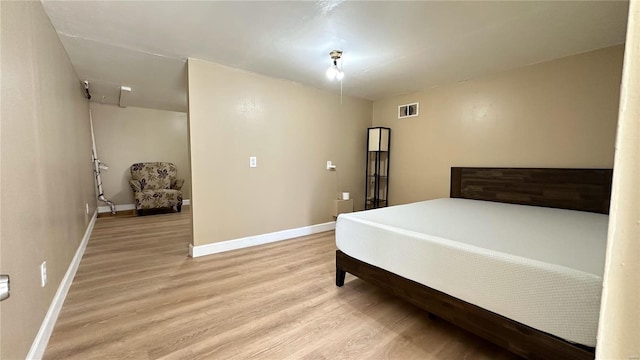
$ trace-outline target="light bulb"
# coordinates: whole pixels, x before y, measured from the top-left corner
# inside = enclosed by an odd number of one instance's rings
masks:
[[[340,70],[337,70],[336,68],[336,76],[335,74],[336,79],[341,81],[344,77],[344,72]]]
[[[333,66],[332,66],[327,70],[326,74],[327,76],[330,80],[334,80],[337,76],[337,69]]]

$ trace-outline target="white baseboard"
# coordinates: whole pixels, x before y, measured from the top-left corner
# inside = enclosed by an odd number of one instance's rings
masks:
[[[135,208],[135,204],[122,204],[120,205],[115,205],[116,211],[123,211],[134,210]],[[101,213],[106,213],[111,211],[110,207],[108,206],[99,206],[98,208],[98,212]],[[183,201],[183,205],[190,205],[190,199],[186,199],[184,200]]]
[[[25,359],[41,359],[44,353],[62,307],[87,245],[96,221],[98,212],[96,209],[87,227],[81,242],[55,294],[39,330]]]
[[[123,204],[121,205],[115,205],[116,212],[117,211],[123,211],[132,210],[136,209],[134,204]],[[110,207],[108,206],[99,206],[98,208],[98,212],[101,213],[107,213],[111,211]]]
[[[259,235],[241,238],[220,242],[196,246],[190,245],[190,255],[193,257],[199,257],[207,255],[265,244],[313,234],[326,231],[334,230],[336,221],[291,229],[275,232]]]

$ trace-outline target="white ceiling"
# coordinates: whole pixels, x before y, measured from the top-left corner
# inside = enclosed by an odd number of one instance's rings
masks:
[[[414,2],[354,2],[332,1],[278,2],[105,1],[43,1],[44,6],[81,79],[89,81],[94,101],[117,104],[121,85],[132,87],[129,104],[133,106],[182,111],[187,109],[186,59],[191,57],[210,61],[339,93],[339,83],[328,81],[324,73],[330,64],[329,51],[339,49],[344,51],[344,94],[373,100],[410,92],[613,45],[624,42],[628,5],[627,1],[596,1]]]

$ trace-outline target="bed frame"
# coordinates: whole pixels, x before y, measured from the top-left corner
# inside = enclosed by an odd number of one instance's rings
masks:
[[[516,354],[529,359],[594,359],[596,349],[569,342],[466,302],[431,288],[351,257],[337,250],[336,255],[336,286],[343,286],[347,272],[382,288],[438,317],[463,328]],[[608,214],[612,174],[612,169],[509,168],[485,168],[451,167],[451,197],[568,209],[594,212]]]

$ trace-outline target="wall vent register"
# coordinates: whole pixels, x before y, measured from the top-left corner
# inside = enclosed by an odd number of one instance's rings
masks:
[[[419,103],[415,103],[407,104],[398,106],[398,119],[413,117],[415,117],[419,115]]]

